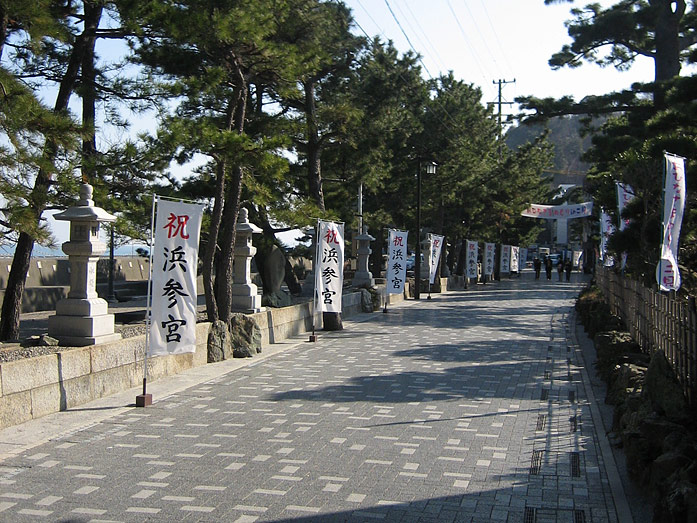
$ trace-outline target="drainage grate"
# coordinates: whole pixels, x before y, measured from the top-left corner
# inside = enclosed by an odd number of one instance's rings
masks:
[[[530,474],[533,475],[539,475],[542,463],[543,451],[541,450],[534,450],[531,457]]]
[[[526,523],[535,523],[536,521],[536,508],[530,507],[525,507],[524,512],[524,518],[523,522]]]
[[[547,416],[543,414],[539,414],[538,417],[537,422],[536,431],[540,431],[544,430],[546,423]]]
[[[568,398],[571,403],[575,402],[575,392],[574,390],[570,390],[568,394]]]
[[[569,420],[570,422],[570,432],[572,433],[576,432],[578,427],[578,423],[577,416],[571,416]]]
[[[580,454],[577,452],[571,452],[571,473],[572,477],[581,477],[580,464]]]
[[[580,509],[575,509],[574,512],[574,523],[584,523],[586,522],[585,511]]]
[[[543,388],[541,391],[541,401],[547,401],[549,398],[549,389]]]

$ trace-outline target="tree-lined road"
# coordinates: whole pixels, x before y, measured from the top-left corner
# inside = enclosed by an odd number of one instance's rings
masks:
[[[606,463],[602,451],[604,431],[592,414],[580,353],[572,334],[571,309],[582,282],[562,283],[519,279],[434,296],[431,301],[409,302],[347,323],[344,332],[321,333],[317,344],[300,341],[265,359],[244,361],[245,366],[215,376],[168,397],[157,397],[152,408],[116,408],[113,415],[95,409],[104,419],[95,425],[66,433],[70,413],[50,416],[58,438],[5,459],[0,465],[0,519],[10,521],[278,521],[296,519],[307,521],[627,521],[625,496],[609,487],[617,481],[613,461]],[[0,432],[0,442],[6,444],[8,430]]]

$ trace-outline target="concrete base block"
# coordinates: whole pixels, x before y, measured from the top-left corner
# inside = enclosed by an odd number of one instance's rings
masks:
[[[56,314],[59,316],[87,316],[94,317],[106,315],[108,312],[108,305],[106,301],[100,298],[84,299],[79,299],[69,298],[60,301],[56,307]]]
[[[114,334],[114,314],[106,314],[98,316],[79,316],[57,315],[49,317],[49,323],[48,330],[50,336],[59,339],[63,337],[82,338],[91,338]]]

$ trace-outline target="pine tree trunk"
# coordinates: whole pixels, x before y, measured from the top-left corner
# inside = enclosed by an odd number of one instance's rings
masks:
[[[305,110],[307,133],[307,157],[308,177],[309,195],[317,204],[321,211],[325,210],[324,196],[323,193],[321,171],[321,142],[317,122],[317,113],[315,97],[315,83],[311,80],[304,83],[305,95]]]
[[[25,233],[20,233],[19,238],[17,243],[2,305],[2,310],[0,316],[0,341],[15,340],[19,338],[20,318],[22,299],[34,244],[33,238]]]
[[[228,186],[223,213],[223,222],[222,234],[218,242],[221,252],[218,266],[216,270],[216,298],[219,316],[223,321],[227,322],[232,314],[233,263],[237,220],[238,218],[244,172],[241,165],[234,167],[233,180]],[[244,131],[244,126],[248,93],[247,80],[239,69],[238,74],[239,95],[234,113],[234,128],[241,135]]]
[[[681,67],[680,58],[679,26],[685,12],[686,5],[684,0],[675,1],[667,0],[651,0],[650,4],[656,8],[655,43],[655,72],[654,105],[658,108],[665,107],[665,87],[662,83],[679,75]]]

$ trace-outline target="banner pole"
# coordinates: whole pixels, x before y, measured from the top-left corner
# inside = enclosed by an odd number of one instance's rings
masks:
[[[148,275],[148,282],[146,304],[146,331],[145,335],[144,368],[143,383],[142,394],[136,397],[136,407],[145,407],[152,404],[152,395],[147,393],[148,353],[150,349],[151,306],[152,267],[153,263],[154,238],[155,216],[156,205],[159,199],[158,195],[153,195],[153,201],[151,215],[150,244]]]
[[[316,329],[316,308],[318,295],[317,284],[318,258],[320,221],[318,218],[315,228],[314,243],[315,241],[315,250],[313,264],[313,271],[314,275],[313,284],[312,327],[312,333],[309,338],[310,342],[317,342]]]
[[[659,250],[659,266],[658,289],[661,293],[661,280],[663,276],[663,250],[665,239],[665,200],[666,190],[665,190],[667,175],[667,168],[666,153],[664,150],[664,155],[662,160],[663,166],[662,193],[661,202],[662,202],[661,211],[661,246]]]

